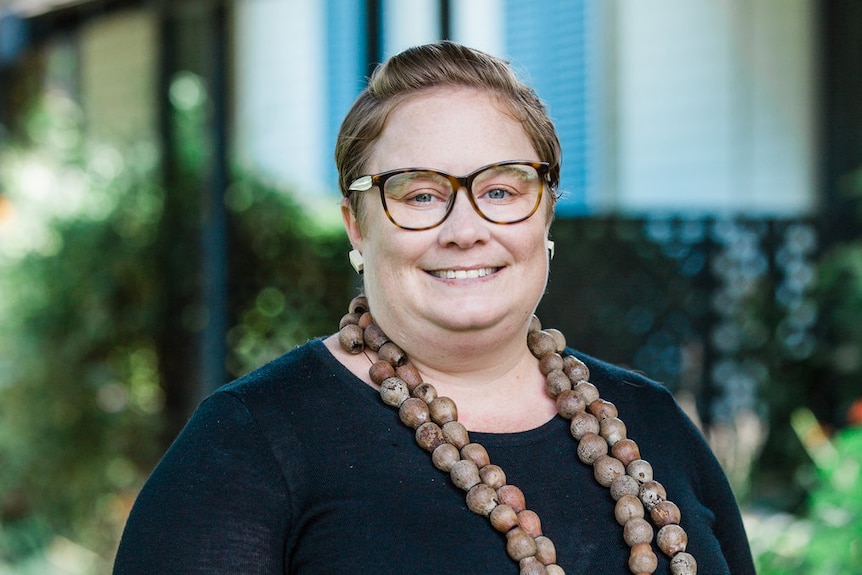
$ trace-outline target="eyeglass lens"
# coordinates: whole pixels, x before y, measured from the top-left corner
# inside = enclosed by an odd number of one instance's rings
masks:
[[[449,213],[457,188],[461,185],[457,178],[432,170],[414,170],[394,174],[384,181],[383,190],[386,206],[390,216],[397,225],[409,228],[421,228],[432,227],[442,222]],[[534,211],[541,196],[542,179],[534,166],[523,164],[509,164],[490,167],[473,175],[467,182],[475,207],[484,218],[497,223],[512,223],[526,218]]]

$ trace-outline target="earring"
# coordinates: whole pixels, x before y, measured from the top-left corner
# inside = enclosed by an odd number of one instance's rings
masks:
[[[349,252],[349,260],[351,265],[356,272],[358,274],[362,275],[364,268],[364,262],[363,257],[361,253],[355,249],[354,249]]]
[[[553,260],[555,251],[555,246],[554,241],[550,240],[546,240],[546,247],[549,253],[549,259]]]

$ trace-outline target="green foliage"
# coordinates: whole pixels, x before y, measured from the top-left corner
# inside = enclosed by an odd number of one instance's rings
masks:
[[[106,573],[136,492],[165,448],[166,398],[177,391],[164,375],[165,363],[194,361],[164,342],[167,300],[179,293],[199,298],[202,279],[194,259],[198,246],[200,167],[208,152],[200,131],[206,100],[193,76],[183,75],[175,86],[176,173],[170,192],[159,186],[161,164],[156,148],[145,144],[125,152],[88,142],[83,136],[80,112],[68,100],[50,99],[32,116],[30,141],[4,148],[0,160],[0,575],[56,572],[50,562],[62,563],[66,573]],[[313,336],[333,332],[356,284],[344,260],[348,245],[342,229],[315,217],[283,191],[244,174],[231,184],[226,199],[231,216],[229,294],[228,371],[238,376]]]
[[[862,564],[862,427],[857,426],[843,429],[829,442],[819,442],[811,448],[818,453],[813,457],[818,461],[816,486],[810,494],[807,513],[803,517],[779,516],[761,525],[752,541],[757,556],[758,572],[763,575],[855,575]]]
[[[835,396],[829,398],[837,414],[836,419],[843,419],[851,405],[862,397],[862,236],[857,236],[830,247],[819,262],[817,284],[814,295],[820,306],[821,318],[824,328],[819,344],[818,363],[834,381]],[[846,175],[842,181],[842,193],[855,206],[855,216],[857,227],[862,223],[862,167]]]
[[[108,554],[123,523],[130,500],[140,480],[140,468],[155,457],[161,405],[157,358],[154,353],[152,311],[158,304],[158,275],[151,265],[163,191],[151,183],[155,156],[145,145],[125,157],[110,149],[86,144],[76,136],[76,110],[66,101],[51,101],[46,106],[58,119],[52,124],[37,114],[30,145],[5,150],[0,162],[6,215],[0,223],[0,467],[0,563],[17,562],[50,544],[57,533],[100,554]]]
[[[354,277],[345,262],[349,245],[342,228],[309,216],[293,198],[248,176],[237,178],[226,194],[226,202],[232,214],[232,248],[230,256],[230,285],[233,319],[228,336],[228,370],[237,377],[312,337],[332,333],[336,328],[349,300],[355,293]]]
[[[817,262],[817,274],[810,294],[819,311],[817,341],[810,356],[796,361],[780,361],[780,354],[775,354],[775,369],[770,386],[765,392],[772,419],[771,441],[765,447],[758,472],[753,479],[756,484],[770,477],[775,484],[780,479],[785,484],[777,491],[784,495],[783,507],[780,496],[769,502],[789,512],[773,514],[769,519],[755,522],[750,532],[761,575],[821,574],[848,575],[858,573],[862,560],[862,419],[851,407],[862,406],[862,238],[856,237],[828,247]],[[862,169],[845,178],[847,197],[862,206]],[[788,495],[791,491],[803,501],[799,506],[788,505]],[[769,489],[757,484],[760,494]],[[862,210],[856,214],[862,222]]]

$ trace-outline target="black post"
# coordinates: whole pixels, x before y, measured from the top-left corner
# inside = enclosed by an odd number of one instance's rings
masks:
[[[224,199],[226,189],[229,183],[228,164],[228,85],[227,73],[228,51],[226,39],[228,22],[226,7],[218,1],[207,14],[207,53],[209,57],[207,74],[212,108],[207,128],[212,144],[211,154],[204,189],[202,240],[203,304],[206,311],[207,320],[203,330],[201,344],[201,369],[204,394],[209,392],[227,381],[225,362],[227,353],[226,338],[228,327],[228,215]]]
[[[366,51],[367,73],[370,75],[378,64],[382,61],[383,56],[382,39],[384,34],[382,19],[382,8],[380,0],[366,0],[366,42],[365,47]]]
[[[439,27],[440,25],[439,35],[441,40],[447,40],[451,39],[451,0],[439,0]]]
[[[862,170],[862,72],[862,36],[859,32],[862,26],[862,3],[857,0],[831,0],[818,4],[820,25],[821,85],[820,95],[822,104],[821,181],[824,202],[822,216],[827,225],[821,226],[826,243],[845,240],[857,235],[858,220],[854,218],[855,209],[852,200],[844,195],[846,179],[852,172]]]

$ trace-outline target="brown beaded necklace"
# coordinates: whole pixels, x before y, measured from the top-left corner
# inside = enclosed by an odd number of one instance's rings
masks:
[[[519,564],[520,575],[566,575],[556,561],[555,545],[542,533],[539,515],[527,508],[523,491],[507,483],[504,471],[490,462],[489,455],[482,445],[470,442],[468,431],[457,419],[457,407],[452,399],[438,395],[432,384],[425,383],[406,355],[374,322],[365,296],[356,296],[339,325],[339,342],[348,353],[359,354],[367,348],[378,353],[378,360],[368,369],[371,380],[378,385],[382,402],[399,409],[400,421],[414,430],[417,444],[431,453],[434,466],[450,475],[451,482],[466,492],[466,504],[472,512],[489,518],[491,525],[506,536],[507,554]],[[670,568],[672,575],[696,575],[697,567],[694,557],[686,552],[687,535],[680,525],[680,510],[666,495],[664,487],[654,479],[651,465],[641,458],[637,444],[626,436],[626,428],[613,404],[600,398],[597,387],[589,382],[589,371],[585,364],[570,354],[563,357],[565,338],[558,330],[542,328],[537,316],[533,316],[527,339],[528,346],[546,378],[546,392],[555,399],[559,415],[570,421],[571,435],[578,441],[577,454],[582,463],[592,465],[597,482],[608,489],[615,502],[615,518],[623,528],[623,538],[630,547],[629,568],[633,574],[650,574],[656,571],[658,559],[652,548],[654,528],[645,518],[647,512],[658,530],[655,539],[660,550],[671,558]]]

